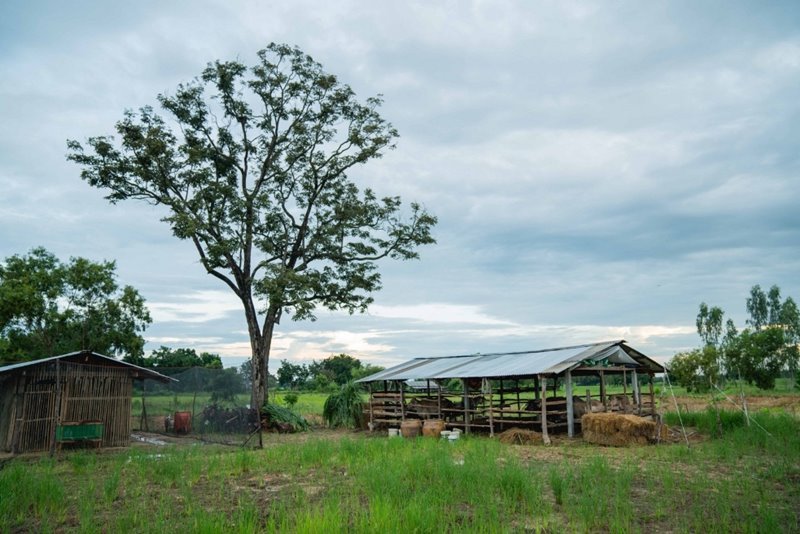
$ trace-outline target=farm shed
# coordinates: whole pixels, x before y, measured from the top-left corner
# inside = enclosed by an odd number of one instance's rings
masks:
[[[408,419],[442,418],[448,428],[460,428],[467,432],[478,429],[492,433],[513,427],[529,428],[544,433],[566,431],[571,436],[575,435],[582,414],[593,412],[622,412],[646,416],[655,414],[653,374],[664,372],[664,367],[630,346],[623,340],[531,351],[464,355],[430,358],[416,358],[358,380],[370,386],[368,417],[373,426],[387,425],[394,426]],[[589,376],[599,382],[599,392],[593,395],[588,388],[583,396],[576,390],[578,378]],[[607,394],[607,380],[613,376],[622,384],[623,393]],[[454,378],[460,383],[460,391],[447,391]],[[644,396],[639,383],[647,376],[648,391]],[[427,388],[408,388],[407,380],[418,386],[420,381],[427,383]],[[557,396],[558,382],[565,386],[565,396]]]
[[[97,446],[128,446],[130,439],[130,420],[133,380],[152,379],[166,382],[174,380],[156,372],[89,351],[82,351],[0,367],[0,450],[16,453],[52,450],[59,444],[76,441],[90,441]]]

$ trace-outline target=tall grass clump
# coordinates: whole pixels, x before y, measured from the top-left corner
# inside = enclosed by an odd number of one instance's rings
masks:
[[[60,515],[66,499],[65,489],[54,470],[54,462],[41,462],[33,467],[20,462],[13,462],[0,471],[0,532],[15,531],[25,524],[30,524],[31,516],[41,522],[48,523],[51,516]]]
[[[354,382],[348,382],[341,387],[339,391],[331,394],[324,403],[323,410],[323,418],[330,427],[337,427],[360,428],[362,420],[364,407],[360,389]]]

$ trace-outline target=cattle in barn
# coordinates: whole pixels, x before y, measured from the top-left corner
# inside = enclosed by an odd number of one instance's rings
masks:
[[[412,399],[407,405],[406,409],[409,414],[415,414],[422,419],[439,418],[439,398],[432,398],[418,397]],[[446,398],[441,398],[441,405],[442,409],[450,409],[455,406],[453,402]]]
[[[632,407],[632,403],[630,397],[627,395],[611,395],[609,404],[611,411],[620,411],[625,412],[629,411]]]
[[[592,399],[588,405],[587,404],[585,398],[574,396],[573,399],[573,406],[575,418],[579,418],[588,413],[595,413],[602,412],[605,410],[602,402]]]

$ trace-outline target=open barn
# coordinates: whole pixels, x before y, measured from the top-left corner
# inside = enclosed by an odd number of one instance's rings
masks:
[[[130,421],[133,381],[147,379],[169,382],[175,380],[159,373],[90,351],[81,351],[52,357],[0,367],[0,450],[16,453],[52,450],[65,444],[86,443],[101,447],[127,446],[130,441]]]
[[[493,434],[512,427],[526,428],[547,434],[566,431],[571,437],[579,431],[581,415],[596,412],[619,412],[644,416],[655,415],[654,374],[665,372],[663,366],[630,346],[623,340],[605,342],[531,351],[462,355],[427,358],[416,358],[358,380],[368,385],[370,394],[367,417],[374,428],[381,426],[398,426],[407,419],[442,419],[447,428],[460,429],[467,433],[478,430]],[[581,377],[595,377],[600,389],[594,394],[587,388],[582,395],[577,385]],[[622,386],[622,393],[607,394],[607,384],[611,377]],[[564,396],[558,395],[558,384],[564,385]],[[454,383],[459,383],[458,391],[451,388]],[[408,380],[413,382],[414,388],[407,387]],[[641,391],[645,380],[647,391]],[[418,387],[422,381],[426,384],[425,388]]]

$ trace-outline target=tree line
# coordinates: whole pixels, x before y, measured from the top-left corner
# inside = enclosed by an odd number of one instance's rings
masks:
[[[701,303],[696,320],[697,331],[702,341],[701,346],[692,350],[676,354],[668,364],[670,376],[689,391],[703,392],[721,384],[724,380],[742,380],[761,389],[774,389],[777,378],[785,373],[795,378],[800,360],[800,310],[792,297],[781,298],[781,289],[775,284],[766,292],[758,285],[754,285],[746,301],[747,319],[745,328],[739,331],[731,319],[725,320],[725,313],[721,308]]]
[[[282,359],[276,375],[278,386],[285,389],[300,390],[309,390],[327,392],[349,382],[382,371],[383,367],[363,363],[358,359],[346,354],[338,354],[319,361],[314,360],[311,364],[293,363]]]

